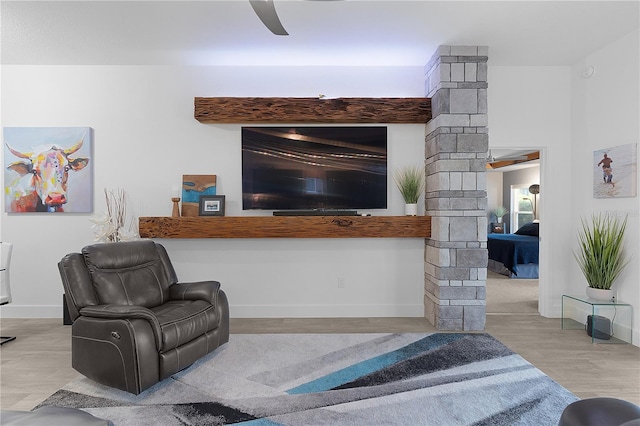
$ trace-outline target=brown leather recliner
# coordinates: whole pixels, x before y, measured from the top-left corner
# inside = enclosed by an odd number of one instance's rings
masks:
[[[77,371],[99,383],[137,394],[186,367],[229,340],[229,309],[227,297],[216,280],[179,284],[175,271],[163,246],[150,240],[134,241],[91,245],[82,249],[82,253],[69,253],[58,263],[72,324],[72,365]]]

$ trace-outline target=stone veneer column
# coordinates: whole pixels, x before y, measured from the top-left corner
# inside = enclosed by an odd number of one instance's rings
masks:
[[[488,48],[480,46],[440,46],[425,68],[427,97],[432,99],[432,120],[426,125],[426,188],[425,195],[426,215],[432,216],[432,237],[426,241],[425,256],[425,317],[439,330],[484,330],[486,318],[485,296],[487,268],[486,236],[487,232],[486,159],[488,150],[487,109],[487,70]]]

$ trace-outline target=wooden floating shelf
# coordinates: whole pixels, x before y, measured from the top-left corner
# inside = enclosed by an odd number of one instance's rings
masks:
[[[139,233],[142,238],[179,238],[183,239],[192,238],[431,238],[431,217],[427,216],[235,216],[225,216],[222,217],[139,217]]]
[[[330,99],[312,98],[221,97],[196,97],[194,103],[195,119],[203,123],[427,123],[431,118],[431,98],[334,98]]]

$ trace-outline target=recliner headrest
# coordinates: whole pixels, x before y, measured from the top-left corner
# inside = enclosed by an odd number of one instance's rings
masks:
[[[150,240],[141,240],[139,241],[134,241],[98,244],[91,245],[83,248],[82,253],[89,268],[93,267],[99,269],[120,269],[142,265],[159,261],[159,255],[154,242]]]

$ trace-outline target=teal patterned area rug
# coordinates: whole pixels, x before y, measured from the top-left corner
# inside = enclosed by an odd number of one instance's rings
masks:
[[[116,426],[135,425],[213,425],[238,424],[255,426],[302,425],[556,425],[564,408],[578,398],[488,334],[456,333],[408,334],[285,334],[231,335],[230,342],[179,373],[136,396],[100,385],[84,377],[68,384],[41,404],[80,408],[98,417],[111,420]]]

